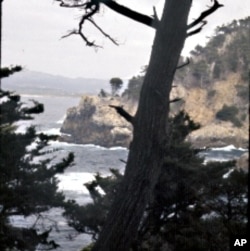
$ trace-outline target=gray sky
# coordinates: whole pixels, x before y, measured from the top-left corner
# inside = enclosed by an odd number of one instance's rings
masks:
[[[86,34],[105,48],[97,51],[90,47],[86,47],[84,43],[79,36],[73,36],[63,39],[60,38],[71,30],[77,27],[78,22],[81,12],[78,10],[60,8],[57,1],[49,0],[3,0],[2,63],[5,66],[18,64],[23,66],[27,69],[32,70],[70,77],[103,78],[108,79],[114,77],[129,78],[138,73],[143,65],[147,65],[151,49],[154,35],[154,30],[113,12],[107,8],[103,8],[96,19],[97,23],[108,33],[116,39],[121,44],[118,46],[114,45],[106,39],[96,30],[90,26],[85,26]],[[226,6],[219,9],[211,16],[207,18],[208,24],[202,33],[188,39],[184,51],[185,55],[198,44],[203,44],[206,40],[206,36],[210,35],[215,27],[229,22],[235,19],[243,18],[249,15],[250,11],[250,1],[246,0],[220,0],[219,2]],[[153,15],[153,5],[157,7],[158,14],[160,15],[162,8],[163,0],[119,0],[118,2],[149,15]],[[200,12],[206,8],[206,5],[212,5],[211,0],[193,0],[193,6],[190,16],[190,20],[198,16]]]

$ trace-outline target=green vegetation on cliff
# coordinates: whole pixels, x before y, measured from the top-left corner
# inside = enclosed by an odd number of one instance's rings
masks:
[[[250,27],[250,17],[246,18],[238,21],[234,21],[229,24],[217,27],[214,33],[205,46],[197,45],[194,50],[190,52],[189,64],[177,70],[176,72],[174,84],[177,88],[173,88],[173,93],[175,92],[183,98],[183,102],[174,103],[171,107],[186,110],[192,118],[200,123],[204,126],[229,121],[236,128],[246,128],[248,121],[249,87],[250,61],[250,35],[249,31]],[[129,80],[128,86],[123,95],[132,100],[138,101],[140,90],[144,77],[144,73]],[[179,65],[184,65],[188,60],[184,58],[180,58]],[[200,100],[198,105],[196,100]],[[176,92],[178,89],[183,91]]]
[[[241,77],[242,83],[239,83],[239,89],[238,96],[246,100],[246,94],[249,87],[244,84],[249,80],[250,62],[250,36],[249,32],[250,26],[250,17],[247,18],[224,25],[217,27],[214,34],[205,46],[197,45],[194,50],[189,53],[191,54],[190,63],[186,66],[176,71],[175,81],[185,86],[194,87],[196,86],[208,89],[211,83],[213,83],[217,80],[226,79],[228,74],[235,72],[239,73]],[[127,95],[130,99],[138,100],[140,89],[143,81],[144,75],[142,74],[130,79],[128,86],[123,95]],[[185,62],[185,58],[180,58],[180,65]]]

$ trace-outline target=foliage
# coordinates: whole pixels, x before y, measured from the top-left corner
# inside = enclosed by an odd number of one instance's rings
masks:
[[[162,249],[187,251],[192,250],[202,251],[211,250],[229,250],[229,236],[232,234],[245,233],[247,184],[247,176],[245,173],[234,171],[226,178],[222,178],[231,168],[235,166],[235,162],[231,161],[222,163],[213,162],[203,165],[203,158],[199,157],[200,150],[194,149],[184,139],[191,131],[199,128],[199,125],[193,122],[186,113],[182,111],[174,117],[170,119],[168,131],[169,141],[166,147],[166,154],[160,177],[154,192],[154,199],[148,206],[145,212],[139,228],[136,240],[133,245],[131,251],[157,251]],[[98,174],[93,182],[86,184],[94,203],[83,206],[78,206],[75,202],[71,202],[66,212],[69,221],[78,231],[91,234],[95,241],[101,229],[113,199],[122,176],[116,170],[111,170],[111,175],[107,177],[102,177]],[[100,193],[100,187],[105,193]]]
[[[32,114],[43,111],[43,107],[40,103],[34,102],[34,107],[28,107],[20,101],[20,96],[7,91],[0,90],[0,107],[1,111],[0,120],[0,143],[1,147],[0,156],[0,170],[1,174],[0,181],[0,250],[35,250],[38,244],[52,249],[58,246],[54,241],[48,241],[48,237],[51,229],[47,228],[37,230],[36,224],[28,228],[13,226],[10,222],[10,217],[17,216],[26,216],[35,215],[40,219],[40,214],[54,207],[59,207],[63,205],[64,201],[64,197],[63,193],[57,191],[57,186],[58,182],[54,175],[61,173],[72,164],[74,157],[72,153],[58,163],[52,162],[53,157],[46,158],[45,148],[50,140],[54,140],[57,136],[48,136],[44,134],[38,134],[33,126],[29,127],[24,133],[16,133],[17,123],[22,120],[28,120],[32,119]],[[6,69],[5,68],[2,76],[6,76]],[[13,68],[9,71],[19,71],[19,68],[13,70]]]
[[[117,186],[122,176],[118,171],[114,169],[110,169],[111,173],[111,176],[105,177],[99,176],[101,175],[97,173],[94,181],[86,184],[85,185],[89,191],[91,197],[94,202],[83,206],[79,206],[76,202],[72,200],[68,201],[65,207],[65,211],[64,215],[68,220],[69,225],[75,228],[79,232],[88,234],[92,235],[93,239],[96,240],[99,233],[104,223],[109,209],[113,201],[117,188]],[[101,194],[99,188],[105,193],[105,197]]]
[[[237,96],[239,96],[243,101],[248,102],[249,102],[250,99],[249,94],[249,85],[237,85],[236,88],[237,92]]]
[[[193,64],[193,65],[191,73],[202,87],[203,84],[205,84],[209,83],[209,70],[207,62],[205,60],[201,60],[198,64]]]
[[[216,94],[216,90],[209,90],[207,94],[207,98],[210,99],[212,99]]]
[[[108,96],[107,92],[105,90],[101,89],[99,94],[97,95],[100,97],[104,98]]]
[[[216,118],[220,120],[226,121],[230,121],[231,122],[237,127],[241,126],[241,123],[237,117],[237,115],[239,111],[237,107],[235,106],[230,106],[224,105],[221,110],[219,110],[216,114]]]
[[[120,89],[122,88],[123,82],[120,78],[116,77],[110,79],[111,90],[112,96],[115,96]]]
[[[0,78],[8,77],[13,74],[17,72],[20,72],[22,69],[22,67],[17,65],[18,66],[14,66],[1,68],[1,71]]]
[[[175,80],[182,83],[184,85],[198,86],[204,88],[208,87],[214,80],[222,80],[230,72],[240,72],[242,80],[244,83],[249,81],[250,49],[249,50],[250,38],[248,31],[250,27],[250,17],[238,21],[234,21],[229,24],[217,27],[214,35],[205,46],[197,45],[191,53],[190,63],[185,67],[180,68],[176,71]],[[144,76],[145,70],[142,75],[135,76],[129,80],[127,89],[124,91],[123,96],[127,96],[133,100],[138,100]],[[238,87],[238,96],[243,98],[242,99],[248,102],[248,86]],[[179,65],[185,64],[186,59],[180,56]],[[229,43],[226,41],[228,40],[232,41]]]
[[[91,244],[86,247],[81,250],[83,251],[91,251],[92,247],[93,247],[93,243]]]
[[[250,42],[249,30],[250,26],[250,17],[237,21],[235,20],[228,24],[217,27],[215,33],[209,40],[207,44],[203,47],[199,45],[195,47],[191,54],[196,59],[194,63],[189,65],[189,70],[186,72],[190,72],[198,79],[200,79],[201,75],[206,79],[208,75],[216,79],[222,79],[230,72],[239,72],[243,81],[248,81],[248,76],[250,60],[250,50],[249,46]],[[206,66],[214,64],[214,67],[208,68]],[[177,78],[179,74],[177,71]]]
[[[209,163],[206,167],[201,167],[197,170],[184,167],[182,163],[172,168],[173,177],[168,188],[163,191],[159,190],[159,195],[162,199],[163,205],[169,205],[167,210],[162,207],[161,215],[165,213],[163,217],[160,221],[157,219],[160,225],[158,228],[159,233],[162,239],[168,241],[174,248],[174,250],[229,250],[229,236],[232,234],[245,233],[246,221],[246,202],[242,203],[242,200],[246,199],[247,183],[247,178],[246,174],[236,171],[225,180],[222,175],[235,165],[232,161],[227,163]],[[241,177],[243,183],[238,183],[233,174]],[[172,179],[166,176],[161,182],[166,182]],[[229,205],[236,210],[228,211]],[[226,191],[232,196],[229,201]],[[235,224],[240,228],[229,228]],[[213,244],[209,241],[213,239]],[[217,233],[221,233],[220,237]],[[235,231],[234,233],[229,231]]]
[[[213,78],[216,79],[220,79],[222,72],[222,64],[221,59],[220,61],[219,59],[215,61],[215,63],[213,71]]]
[[[143,75],[141,75],[135,76],[130,79],[128,83],[128,87],[127,88],[122,95],[122,96],[126,96],[130,99],[136,101],[138,101],[144,77],[144,72]]]

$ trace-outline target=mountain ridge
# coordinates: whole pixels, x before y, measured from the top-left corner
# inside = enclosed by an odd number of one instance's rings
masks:
[[[24,70],[11,76],[8,78],[2,79],[2,84],[3,88],[10,90],[10,89],[15,91],[21,94],[25,94],[58,95],[67,95],[80,96],[84,94],[97,94],[101,89],[105,89],[109,87],[109,81],[105,79],[91,78],[72,78],[46,73],[35,71],[25,70]]]

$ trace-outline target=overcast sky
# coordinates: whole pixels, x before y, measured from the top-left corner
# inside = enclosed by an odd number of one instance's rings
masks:
[[[84,31],[87,36],[103,46],[103,49],[96,50],[90,47],[86,47],[84,43],[79,36],[73,36],[63,39],[61,37],[77,26],[81,11],[59,7],[58,2],[51,0],[3,0],[3,7],[2,40],[2,65],[6,66],[18,64],[24,66],[26,69],[70,77],[100,78],[109,79],[116,76],[125,79],[137,74],[143,65],[147,65],[151,49],[154,35],[154,30],[113,12],[107,8],[103,7],[96,19],[97,23],[108,33],[120,43],[119,47],[113,44],[102,36],[99,32],[90,26],[86,26]],[[220,0],[219,2],[226,6],[219,9],[211,16],[207,18],[208,24],[202,33],[193,37],[188,39],[184,51],[185,55],[198,44],[204,44],[206,37],[210,35],[215,27],[229,22],[235,19],[243,18],[249,15],[250,5],[250,1],[246,0]],[[149,15],[153,15],[153,6],[156,6],[160,16],[163,4],[163,0],[119,0],[118,2],[139,11]],[[206,8],[206,5],[212,5],[211,0],[194,0],[192,10],[190,16],[190,20],[198,16],[200,12]]]

